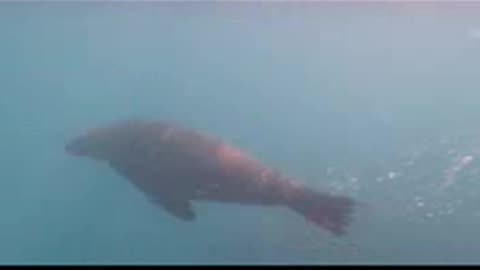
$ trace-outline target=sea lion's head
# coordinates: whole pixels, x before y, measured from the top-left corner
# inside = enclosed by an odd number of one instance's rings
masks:
[[[76,137],[71,140],[66,144],[65,148],[66,152],[70,154],[75,156],[88,157],[98,159],[108,159],[112,152],[115,147],[114,142],[115,140],[111,137],[113,136],[112,132],[107,129],[103,128],[96,129],[90,130],[84,134]]]
[[[83,134],[74,138],[67,143],[65,147],[65,151],[70,154],[75,156],[86,157],[102,160],[111,160],[120,155],[128,154],[128,152],[138,132],[138,130],[136,126],[129,122],[122,123],[110,126],[96,128],[89,130]]]

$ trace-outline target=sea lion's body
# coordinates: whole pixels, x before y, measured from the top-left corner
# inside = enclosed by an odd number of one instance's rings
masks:
[[[343,234],[354,201],[347,198],[334,196],[314,191],[295,182],[290,178],[276,170],[269,168],[240,150],[215,138],[181,126],[164,122],[126,121],[107,127],[93,130],[87,134],[76,139],[67,145],[67,150],[73,154],[87,156],[107,161],[112,168],[129,180],[149,197],[173,215],[184,220],[191,220],[195,218],[195,213],[192,207],[191,201],[207,201],[259,205],[282,206],[290,207],[319,225],[336,234]]]

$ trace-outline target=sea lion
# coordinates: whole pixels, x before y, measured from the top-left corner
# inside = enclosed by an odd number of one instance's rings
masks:
[[[160,121],[126,120],[103,127],[95,128],[76,138],[66,144],[66,151],[72,155],[87,157],[108,162],[109,165],[121,175],[129,180],[140,190],[164,209],[181,220],[192,221],[196,216],[191,201],[210,201],[215,202],[288,207],[312,222],[338,236],[343,235],[350,222],[354,201],[347,197],[339,196],[313,190],[275,169],[270,168],[243,151],[214,137],[181,125]]]

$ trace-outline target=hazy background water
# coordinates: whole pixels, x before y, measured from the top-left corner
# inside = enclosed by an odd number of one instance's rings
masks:
[[[480,146],[474,133],[453,142],[451,134],[475,131],[480,113],[480,4],[284,3],[251,2],[247,4],[207,3],[98,3],[0,2],[0,114],[2,143],[0,147],[0,263],[413,263],[478,263],[480,250],[478,227],[480,223],[478,163],[470,163],[468,174],[459,176],[447,189],[437,189],[445,181],[444,170],[456,165],[449,158],[452,148],[475,159]],[[150,203],[119,176],[102,164],[66,156],[63,148],[66,141],[89,128],[132,116],[173,120],[212,133],[246,149],[271,165],[282,169],[312,187],[326,187],[351,195],[368,205],[357,212],[358,217],[346,237],[338,240],[309,224],[288,210],[211,204],[195,204],[199,219],[193,223],[179,222]],[[413,150],[420,158],[406,167]]]

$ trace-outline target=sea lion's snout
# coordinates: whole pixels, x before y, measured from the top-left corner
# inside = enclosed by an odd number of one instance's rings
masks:
[[[68,142],[65,146],[65,151],[71,155],[78,156],[82,156],[87,154],[87,152],[85,148],[85,144],[81,138],[77,138]]]
[[[110,159],[115,157],[118,153],[117,148],[121,149],[123,141],[121,133],[115,136],[110,133],[108,129],[93,129],[95,130],[90,130],[81,135],[74,138],[66,143],[65,147],[65,151],[69,154],[75,156],[88,157],[96,159]]]

